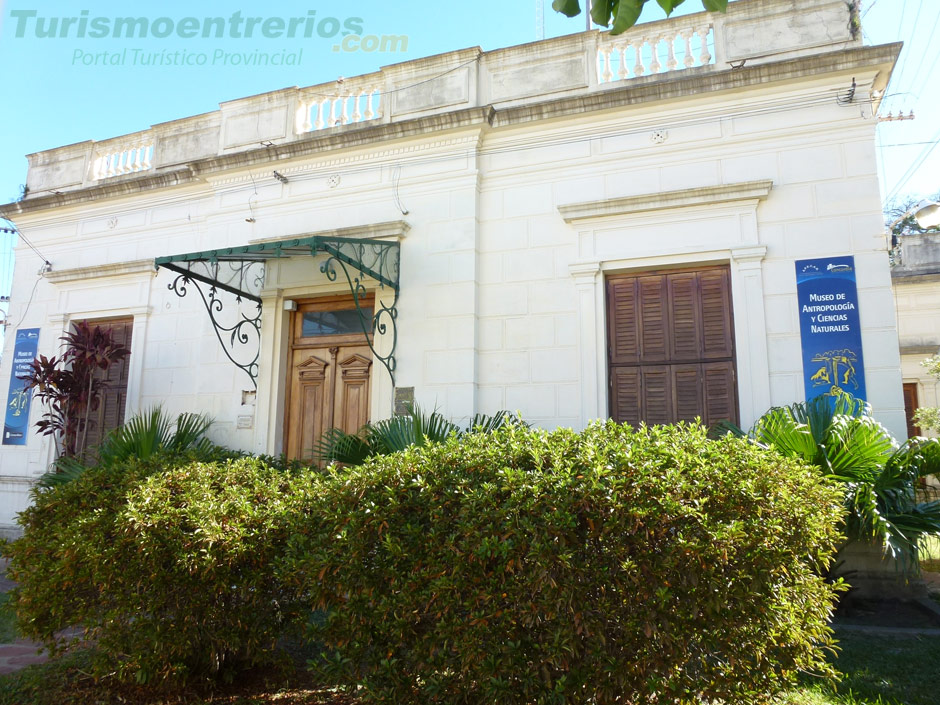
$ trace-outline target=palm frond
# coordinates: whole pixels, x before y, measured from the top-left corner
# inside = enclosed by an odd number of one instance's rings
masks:
[[[36,484],[39,488],[50,489],[64,485],[75,480],[87,471],[88,467],[80,459],[70,456],[61,456],[55,461],[53,469],[43,474],[38,480]]]
[[[333,428],[324,433],[312,450],[315,458],[324,463],[336,462],[352,466],[361,464],[374,453],[368,441],[359,435],[347,433],[337,428]]]

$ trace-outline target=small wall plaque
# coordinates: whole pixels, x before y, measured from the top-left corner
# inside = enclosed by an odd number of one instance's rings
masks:
[[[409,413],[409,408],[414,402],[414,387],[395,387],[395,415],[403,415]]]

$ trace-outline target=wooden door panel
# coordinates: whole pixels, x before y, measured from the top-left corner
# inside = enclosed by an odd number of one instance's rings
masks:
[[[333,370],[332,359],[329,349],[302,349],[294,351],[293,358],[291,385],[291,401],[288,422],[288,444],[287,452],[290,457],[308,460],[312,458],[315,445],[322,434],[331,427],[331,402],[329,390],[332,385]]]
[[[301,305],[291,324],[292,344],[289,398],[285,428],[285,450],[289,457],[311,460],[322,435],[333,427],[353,434],[369,421],[372,354],[363,336],[352,333],[345,306],[352,306],[352,301],[332,299]],[[308,316],[310,325],[305,326],[304,314],[320,314]],[[329,334],[319,334],[323,330],[334,330]]]
[[[356,348],[344,348],[340,350],[339,376],[336,382],[335,404],[335,426],[349,433],[355,433],[369,420],[369,398],[370,374],[372,363],[367,345]]]

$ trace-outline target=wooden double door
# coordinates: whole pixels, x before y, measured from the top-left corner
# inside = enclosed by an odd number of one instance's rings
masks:
[[[353,434],[369,421],[372,356],[359,316],[351,299],[324,299],[300,304],[292,316],[285,447],[288,457],[306,460],[315,459],[315,450],[322,434],[334,427]],[[371,322],[371,302],[363,302],[366,319]]]

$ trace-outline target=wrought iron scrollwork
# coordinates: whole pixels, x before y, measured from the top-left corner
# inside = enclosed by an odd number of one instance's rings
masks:
[[[188,262],[189,269],[164,264],[178,274],[167,288],[182,298],[188,294],[188,287],[193,286],[198,293],[209,315],[214,331],[226,357],[249,376],[253,385],[257,390],[258,363],[260,352],[262,306],[260,297],[247,293],[252,290],[260,291],[263,285],[264,267],[262,262],[249,261],[225,262]],[[227,307],[219,295],[220,290],[232,295],[234,306]],[[205,268],[206,272],[200,272],[199,267]]]
[[[376,241],[369,242],[337,240],[322,244],[322,248],[329,256],[320,266],[320,270],[332,282],[337,281],[336,263],[340,267],[349,286],[365,337],[374,357],[387,369],[394,387],[396,365],[395,352],[397,345],[397,304],[399,293],[398,279],[399,269],[399,243]],[[362,280],[365,275],[379,282],[380,288],[391,286],[395,293],[391,306],[378,300],[371,316],[371,327],[369,323],[370,315],[361,305],[368,292]],[[388,352],[383,355],[377,350],[369,329],[376,336],[391,336]]]

